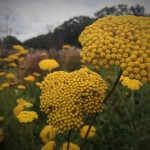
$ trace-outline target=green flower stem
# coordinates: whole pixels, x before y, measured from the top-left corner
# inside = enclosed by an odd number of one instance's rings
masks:
[[[71,135],[71,130],[69,130],[68,133],[68,141],[67,150],[69,150],[70,143]]]
[[[35,145],[34,137],[33,132],[34,132],[33,129],[33,123],[30,123],[29,126],[29,133],[31,138],[31,142],[33,147],[34,150],[36,146]]]
[[[105,104],[115,89],[117,85],[118,84],[123,71],[121,69],[114,83],[112,88],[106,97],[105,97],[104,102]],[[99,113],[95,113],[93,116],[91,123],[89,126],[88,130],[87,131],[83,142],[81,146],[80,150],[83,150],[84,147],[88,136],[90,130],[98,114]]]
[[[132,100],[133,106],[135,104],[134,97],[134,91],[132,91]]]

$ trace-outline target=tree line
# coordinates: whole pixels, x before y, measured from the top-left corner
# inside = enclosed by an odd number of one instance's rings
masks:
[[[26,47],[28,47],[36,49],[51,49],[49,48],[61,49],[62,45],[68,44],[72,46],[81,47],[80,43],[78,42],[78,38],[80,34],[84,29],[87,26],[91,24],[96,20],[99,18],[101,18],[108,15],[124,15],[129,14],[127,15],[144,16],[150,16],[150,15],[145,13],[145,11],[144,7],[139,5],[128,7],[127,5],[121,4],[121,5],[109,7],[106,7],[95,13],[93,18],[86,16],[80,16],[74,17],[72,18],[55,28],[54,32],[50,32],[50,31],[46,34],[40,35],[36,37],[29,39],[22,43],[15,37],[11,36],[7,36],[3,41],[0,41],[0,45],[4,44],[6,46],[4,47],[10,48],[12,45],[17,44],[21,44],[25,46]]]

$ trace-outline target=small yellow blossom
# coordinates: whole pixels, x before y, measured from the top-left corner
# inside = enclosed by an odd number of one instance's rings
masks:
[[[4,83],[0,86],[3,88],[9,87],[10,85],[10,83],[8,82]]]
[[[41,75],[39,73],[35,72],[33,74],[34,76],[39,77]]]
[[[42,84],[43,83],[37,82],[36,83],[35,82],[36,86],[40,87]]]
[[[5,72],[0,72],[0,76],[1,76],[5,75]]]
[[[69,150],[80,150],[80,148],[77,144],[71,143],[69,143]],[[61,150],[67,150],[68,142],[66,142],[62,145]]]
[[[42,130],[40,134],[41,140],[42,138],[43,143],[46,143],[55,138],[56,133],[56,129],[51,126],[52,125],[48,125],[46,126],[42,129]]]
[[[13,45],[13,48],[20,51],[24,50],[24,47],[20,45]]]
[[[55,145],[55,141],[50,141],[44,145],[41,149],[42,150],[54,150]]]
[[[29,102],[27,102],[22,105],[26,108],[29,108],[33,106],[33,104]]]
[[[85,136],[89,127],[89,125],[87,125],[83,126],[80,130],[80,136],[81,138],[85,138]],[[93,126],[92,126],[88,134],[87,138],[91,138],[95,136],[96,132],[96,128]]]
[[[26,50],[19,51],[21,52],[19,53],[23,55],[29,53],[29,51],[27,50]]]
[[[16,100],[17,103],[22,105],[23,104],[27,102],[25,99],[21,98],[20,98]]]
[[[6,78],[11,79],[16,79],[16,76],[12,73],[8,73],[6,76]]]
[[[121,79],[120,80],[123,86],[125,86],[131,90],[136,91],[134,90],[139,90],[140,88],[140,87],[144,84],[139,81],[140,80],[130,79],[131,78],[121,76]]]
[[[17,89],[23,90],[27,88],[23,85],[19,85],[18,84]]]
[[[14,117],[15,115],[17,117],[18,116],[20,112],[24,110],[24,106],[22,105],[17,105],[13,110]]]
[[[25,76],[24,80],[30,82],[34,82],[35,81],[35,77],[31,75],[30,75],[26,77]]]
[[[36,112],[32,111],[21,111],[17,117],[20,123],[28,123],[34,121],[36,119],[38,119],[38,116]]]
[[[39,63],[39,67],[41,70],[48,71],[55,69],[55,68],[59,67],[59,65],[57,61],[52,59],[43,59],[45,60],[41,60]]]
[[[1,91],[5,88],[2,87],[0,87],[0,91]]]
[[[4,58],[3,61],[6,62],[13,62],[15,60],[11,58]]]
[[[10,63],[9,66],[12,67],[16,67],[18,65],[15,63]]]
[[[13,60],[17,60],[18,58],[19,57],[15,55],[14,54],[10,55],[7,57]]]
[[[22,62],[26,59],[24,57],[20,57],[18,60],[20,62]]]
[[[20,98],[16,100],[19,106],[20,105],[21,105],[27,108],[29,108],[33,106],[33,104],[22,98]]]
[[[71,46],[67,44],[65,45],[63,45],[62,48],[65,49],[69,49]]]

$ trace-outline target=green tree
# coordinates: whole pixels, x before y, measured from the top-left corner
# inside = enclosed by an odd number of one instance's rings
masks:
[[[130,14],[128,15],[142,16],[146,15],[145,12],[145,11],[144,7],[137,4],[136,6],[131,6],[130,9],[127,5],[121,4],[117,6],[107,7],[106,7],[95,13],[95,17],[98,18],[99,18],[109,15],[125,15]]]
[[[4,47],[8,49],[12,48],[13,45],[18,44],[22,44],[16,37],[12,36],[7,36],[7,37],[3,39],[3,43]]]

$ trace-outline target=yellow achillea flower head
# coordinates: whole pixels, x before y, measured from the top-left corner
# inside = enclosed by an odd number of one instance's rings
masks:
[[[41,149],[42,150],[54,150],[55,145],[55,141],[50,141],[44,145]]]
[[[71,143],[69,145],[69,150],[80,150],[80,148],[77,144]],[[68,142],[66,142],[62,145],[61,150],[67,150]]]
[[[24,106],[22,105],[17,105],[13,110],[14,117],[15,115],[17,117],[18,116],[20,112],[24,110]]]
[[[67,44],[65,45],[63,45],[62,48],[67,49],[69,49],[71,46]]]
[[[11,79],[16,79],[16,76],[12,73],[8,73],[6,76],[6,78]]]
[[[22,98],[20,98],[16,100],[18,104],[13,110],[14,117],[15,115],[17,117],[20,113],[20,112],[24,110],[24,108],[29,108],[33,106],[33,104],[29,102],[28,102],[24,99]]]
[[[56,133],[56,129],[51,126],[52,125],[48,125],[46,126],[42,129],[42,130],[40,134],[41,140],[42,138],[43,143],[46,143],[55,138]]]
[[[24,49],[25,50],[20,51],[19,53],[23,55],[29,53],[29,51]]]
[[[45,60],[41,60],[39,63],[39,68],[44,71],[49,71],[54,69],[58,67],[59,67],[59,65],[57,61],[52,59],[43,59]]]
[[[103,66],[108,69],[111,66],[120,66],[123,71],[123,76],[129,77],[131,79],[135,79],[139,80],[144,83],[146,82],[150,82],[150,46],[149,42],[150,36],[150,17],[140,17],[128,15],[121,16],[109,16],[101,18],[89,26],[83,31],[79,37],[79,41],[83,47],[83,51],[81,52],[82,62],[87,63],[91,63],[98,69]]]
[[[10,86],[10,83],[8,82],[4,83],[0,86],[3,88],[6,88]]]
[[[24,57],[20,57],[18,60],[20,62],[22,62],[26,59]]]
[[[13,45],[13,48],[20,51],[24,50],[24,47],[20,45]]]
[[[23,85],[19,85],[18,84],[17,89],[23,90],[27,88]]]
[[[29,102],[27,102],[23,104],[24,107],[29,108],[33,106],[33,104]]]
[[[32,111],[21,111],[17,117],[20,123],[27,123],[31,122],[36,119],[38,119],[38,116],[36,112]]]
[[[0,144],[3,140],[5,136],[4,133],[4,132],[2,128],[0,128]]]
[[[39,77],[41,75],[39,73],[35,72],[32,74],[36,77]]]
[[[4,58],[3,61],[6,62],[13,62],[15,60],[11,58]]]
[[[36,83],[35,82],[36,86],[40,87],[42,84],[43,83],[37,82]]]
[[[85,138],[85,136],[89,127],[89,125],[87,125],[83,126],[80,130],[80,136],[81,138]],[[95,136],[96,132],[96,128],[93,126],[92,126],[87,137],[87,138],[91,138]]]
[[[16,100],[18,104],[23,104],[27,102],[25,99],[21,98],[20,98]]]
[[[5,75],[5,72],[0,72],[0,76],[1,76]]]
[[[40,106],[41,110],[47,114],[48,114],[48,120],[47,122],[57,129],[58,132],[63,133],[64,131],[73,129],[74,130],[78,129],[83,123],[83,119],[84,115],[86,112],[92,114],[103,111],[103,102],[105,95],[106,89],[106,85],[104,81],[97,73],[93,72],[86,68],[82,68],[82,69],[72,72],[68,73],[68,72],[61,71],[55,72],[49,74],[45,77],[41,87],[40,87],[42,91],[40,98],[41,105]]]
[[[5,88],[2,87],[0,87],[0,91],[1,91]]]
[[[18,65],[15,63],[10,63],[9,66],[12,67],[16,67]]]
[[[24,80],[30,82],[34,82],[35,81],[35,77],[31,75],[30,75],[26,77],[25,76]]]
[[[14,54],[10,55],[7,57],[13,60],[17,60],[18,58],[19,57]]]
[[[27,108],[29,108],[33,106],[33,104],[29,102],[22,98],[20,98],[16,100],[19,106],[20,105],[21,105]]]
[[[122,75],[120,80],[123,86],[125,86],[131,90],[136,91],[134,90],[139,90],[140,88],[143,84],[138,80],[132,79],[127,78],[129,77],[124,77]]]

